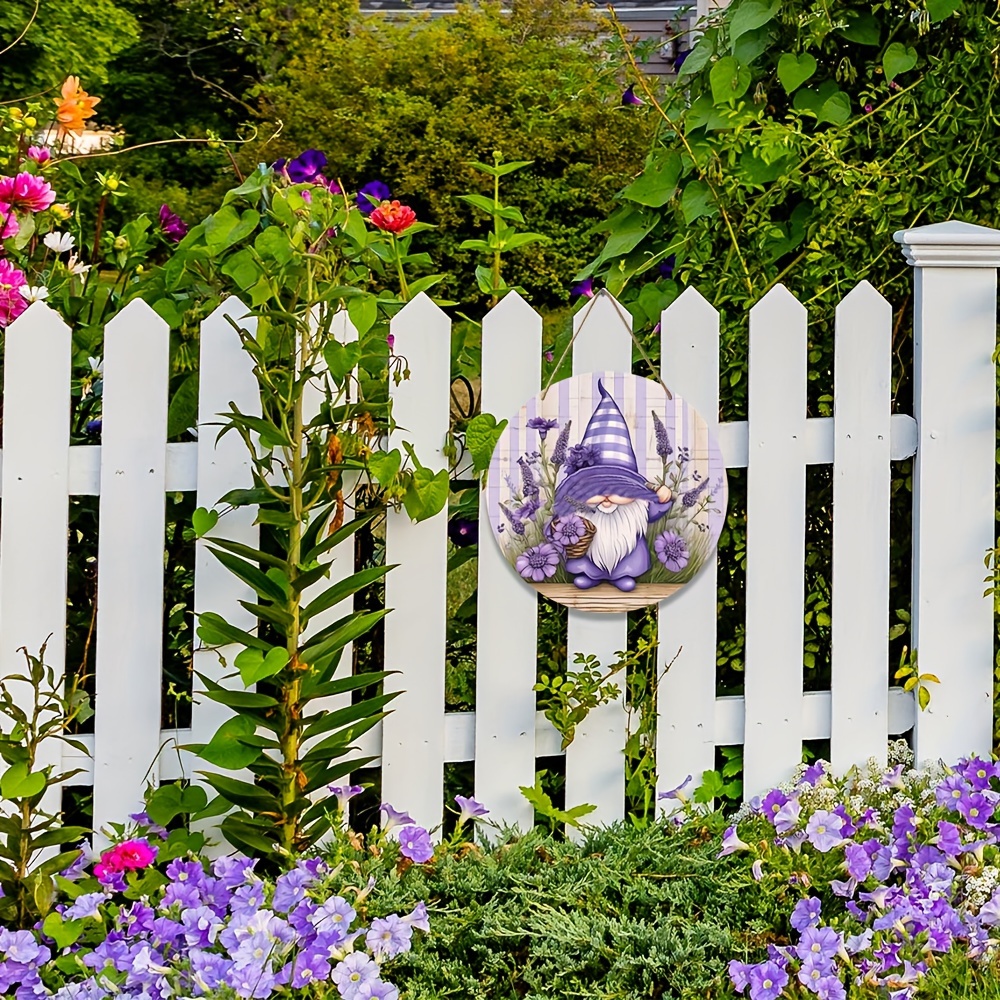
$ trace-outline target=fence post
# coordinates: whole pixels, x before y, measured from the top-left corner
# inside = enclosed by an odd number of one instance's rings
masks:
[[[985,595],[983,559],[995,542],[996,382],[995,363],[997,295],[996,269],[1000,266],[1000,230],[952,221],[894,233],[908,262],[914,267],[914,413],[918,426],[918,445],[913,474],[912,646],[918,657],[919,671],[936,674],[941,683],[930,685],[931,702],[927,711],[916,713],[915,750],[918,761],[941,758],[951,762],[971,752],[988,754],[992,746],[992,709],[995,629],[992,598]]]

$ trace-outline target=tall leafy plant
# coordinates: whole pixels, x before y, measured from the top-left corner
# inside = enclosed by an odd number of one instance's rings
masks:
[[[235,710],[208,743],[193,748],[211,768],[200,772],[218,796],[201,815],[223,812],[222,832],[235,847],[279,861],[304,850],[329,831],[334,811],[326,800],[326,786],[368,762],[352,752],[356,739],[382,718],[393,695],[381,690],[386,671],[353,674],[343,650],[383,618],[387,610],[351,611],[327,621],[355,592],[378,583],[390,567],[372,566],[330,584],[330,553],[391,504],[402,501],[416,520],[438,512],[447,498],[447,473],[425,469],[409,447],[410,469],[398,451],[381,451],[377,444],[389,426],[388,379],[404,377],[402,359],[391,358],[385,324],[410,295],[434,284],[433,275],[407,280],[402,269],[426,256],[408,254],[411,236],[422,228],[404,205],[384,203],[366,216],[318,172],[323,155],[311,150],[281,170],[262,168],[228,196],[222,208],[189,233],[163,274],[160,292],[167,301],[236,291],[252,303],[237,327],[260,387],[261,413],[245,413],[234,403],[221,417],[220,436],[237,433],[249,452],[253,484],[220,498],[219,509],[195,511],[194,529],[221,563],[254,591],[255,599],[241,602],[260,624],[248,631],[212,611],[199,616],[198,636],[209,648],[238,647],[226,685],[201,675],[205,697]],[[260,548],[225,537],[223,514],[251,504],[261,529]],[[345,345],[333,336],[334,317],[346,310],[360,333],[361,340]],[[386,286],[393,277],[399,277],[399,294]],[[364,507],[350,518],[347,506]],[[349,491],[345,474],[358,484]],[[338,695],[340,708],[326,707]]]

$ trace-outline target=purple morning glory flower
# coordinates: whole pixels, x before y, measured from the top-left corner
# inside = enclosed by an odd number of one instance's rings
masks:
[[[318,150],[310,149],[305,151],[284,165],[284,173],[293,184],[323,182],[322,172],[328,162],[325,154]]]
[[[742,850],[748,850],[749,846],[738,837],[736,830],[736,826],[730,826],[725,830],[722,843],[722,848],[716,858],[720,858]]]
[[[515,567],[520,575],[525,579],[531,582],[538,583],[553,576],[558,568],[560,560],[559,553],[555,546],[549,543],[543,543],[528,549],[517,557]]]
[[[412,926],[401,919],[393,913],[385,918],[377,918],[372,921],[371,926],[366,935],[366,944],[376,958],[390,958],[410,950],[412,933]]]
[[[399,826],[415,824],[416,821],[405,812],[397,811],[390,804],[383,802],[379,810],[386,813],[386,820],[383,829],[383,833],[388,833],[395,828]]]
[[[102,429],[102,418],[96,418],[87,422],[85,426],[85,432],[89,435],[95,436],[100,434]]]
[[[391,199],[391,190],[383,181],[377,179],[365,183],[359,189],[357,194],[356,203],[362,214],[366,216],[370,215],[374,208],[383,201]]]
[[[818,810],[808,821],[806,828],[806,834],[811,844],[822,853],[826,853],[842,841],[843,820],[835,813],[825,810]]]
[[[348,785],[342,786],[330,785],[327,790],[336,797],[338,801],[338,807],[341,812],[345,810],[350,799],[358,795],[362,794],[364,790],[363,786],[357,785]]]
[[[159,213],[161,233],[174,243],[179,243],[187,234],[189,227],[178,214],[172,211],[167,204],[162,204]]]
[[[646,103],[636,95],[634,91],[636,85],[633,83],[628,86],[622,94],[620,102],[622,106],[639,106]]]
[[[420,826],[414,824],[401,827],[398,832],[397,836],[400,846],[401,854],[413,862],[422,864],[430,860],[433,856],[434,851],[428,832]]]
[[[593,278],[587,278],[577,284],[569,291],[572,298],[584,297],[591,298],[595,295],[593,285]]]
[[[654,544],[654,550],[658,560],[671,572],[679,572],[687,566],[690,556],[688,548],[683,538],[674,531],[665,531],[656,537]]]
[[[676,74],[681,68],[684,62],[689,55],[691,50],[687,49],[679,51],[673,61],[673,69]]]
[[[462,548],[478,543],[478,521],[463,517],[457,516],[448,521],[448,537],[457,548]]]
[[[781,994],[789,979],[787,972],[773,960],[752,967],[749,974],[750,994],[751,1000],[776,1000]]]
[[[821,913],[821,901],[815,897],[805,897],[797,902],[793,910],[790,920],[792,928],[800,932],[818,925]]]
[[[659,272],[662,278],[671,278],[676,264],[676,254],[671,254],[659,263]]]
[[[457,826],[461,827],[466,822],[471,819],[476,819],[488,815],[489,811],[484,805],[480,803],[473,797],[468,797],[456,795],[454,800],[461,810],[458,817]]]

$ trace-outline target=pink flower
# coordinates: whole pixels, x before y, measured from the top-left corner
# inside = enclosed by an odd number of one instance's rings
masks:
[[[21,289],[27,286],[27,282],[24,273],[13,266],[8,260],[0,258],[0,328],[6,327],[22,313],[27,308],[29,303],[21,293]]]
[[[14,236],[19,232],[20,226],[11,206],[3,202],[0,202],[0,239],[5,239]]]
[[[51,154],[50,150],[44,147],[34,146],[30,146],[27,151],[28,158],[40,165],[47,163],[51,158]]]
[[[49,183],[40,177],[23,171],[14,177],[5,176],[0,178],[0,202],[11,205],[15,209],[23,209],[35,213],[46,210],[54,203],[56,195]]]
[[[94,867],[94,875],[102,882],[107,876],[131,870],[135,870],[147,867],[154,861],[157,855],[157,848],[151,846],[145,838],[140,838],[121,843],[102,853],[100,860]]]

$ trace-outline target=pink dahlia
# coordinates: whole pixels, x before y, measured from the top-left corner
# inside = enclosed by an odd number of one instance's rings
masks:
[[[28,158],[40,165],[47,163],[51,158],[51,153],[49,149],[45,147],[34,146],[30,146],[27,151]]]
[[[46,210],[54,203],[56,195],[49,183],[37,175],[23,172],[13,177],[8,176],[0,177],[0,202],[8,204],[17,209],[23,209],[35,213]]]
[[[21,289],[28,285],[24,273],[13,266],[8,260],[0,258],[0,328],[6,327],[22,313],[27,308],[29,303],[21,293]]]

